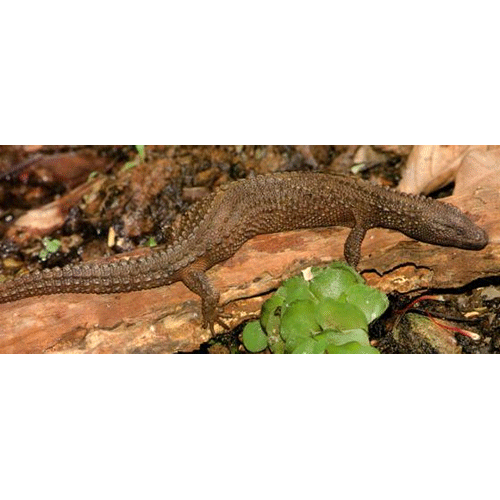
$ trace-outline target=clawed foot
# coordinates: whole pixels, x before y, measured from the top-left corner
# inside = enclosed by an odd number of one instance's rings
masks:
[[[230,318],[230,315],[223,312],[223,308],[219,306],[211,307],[207,306],[203,308],[203,320],[202,327],[210,329],[212,335],[215,335],[214,327],[215,323],[219,324],[221,326],[226,330],[230,331],[230,327],[220,318]]]
[[[216,322],[225,329],[230,330],[229,326],[220,318],[224,317],[228,318],[229,316],[224,314],[219,304],[220,293],[210,282],[204,272],[200,269],[187,267],[181,273],[181,279],[188,288],[201,297],[202,302],[201,307],[202,316],[203,320],[202,324],[203,328],[209,327],[212,335],[215,335],[214,326]]]

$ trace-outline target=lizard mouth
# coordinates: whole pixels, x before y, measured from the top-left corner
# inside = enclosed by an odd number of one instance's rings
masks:
[[[479,250],[483,248],[488,244],[489,240],[488,234],[482,228],[478,228],[475,232],[469,236],[468,240],[464,243],[463,247],[467,249],[475,250]]]

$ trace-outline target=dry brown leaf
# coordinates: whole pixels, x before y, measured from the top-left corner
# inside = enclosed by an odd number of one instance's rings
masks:
[[[496,172],[497,179],[500,179],[500,148],[496,148],[488,151],[477,150],[473,150],[467,153],[464,157],[457,172],[455,183],[454,195],[463,195],[469,192],[475,186],[482,184],[484,185],[493,179]]]
[[[452,146],[448,146],[436,145],[432,146],[420,145],[413,148],[408,160],[399,188],[403,192],[428,194],[446,185],[454,180],[463,158],[471,151],[486,151],[497,148],[499,146],[472,146],[468,145]]]

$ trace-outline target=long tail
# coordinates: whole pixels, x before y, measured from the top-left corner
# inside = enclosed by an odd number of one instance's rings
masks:
[[[159,287],[172,282],[171,275],[171,263],[168,252],[161,251],[151,255],[130,258],[108,263],[84,263],[73,265],[68,265],[62,268],[55,268],[38,271],[15,278],[0,285],[0,303],[9,302],[32,296],[37,296],[64,293],[95,293],[99,294],[127,292],[135,290]]]

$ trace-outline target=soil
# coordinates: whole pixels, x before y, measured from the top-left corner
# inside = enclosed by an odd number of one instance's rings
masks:
[[[395,186],[399,181],[402,168],[411,149],[406,146],[379,147],[361,146],[146,146],[143,157],[135,146],[0,146],[0,279],[24,272],[123,253],[139,247],[168,243],[170,239],[169,227],[176,216],[218,185],[251,175],[288,170],[326,171],[349,174],[355,169],[356,174],[380,185]],[[444,352],[439,347],[424,340],[395,339],[391,333],[395,322],[408,313],[429,314],[440,322],[456,328],[479,333],[480,341],[455,333],[457,353],[500,353],[500,298],[487,288],[500,283],[488,282],[476,282],[460,289],[427,291],[425,295],[442,296],[444,301],[427,300],[416,303],[408,310],[404,310],[414,300],[402,295],[391,296],[391,308],[371,327],[370,336],[382,353]],[[233,331],[219,336],[202,346],[199,353],[232,353],[245,352],[240,340],[241,326]],[[60,217],[51,216],[49,225],[39,221],[18,228],[15,223],[31,210],[52,204]],[[47,251],[47,245],[55,239],[61,244],[55,251]],[[454,188],[450,185],[435,195],[442,196],[450,194]],[[71,197],[79,188],[83,194]]]

